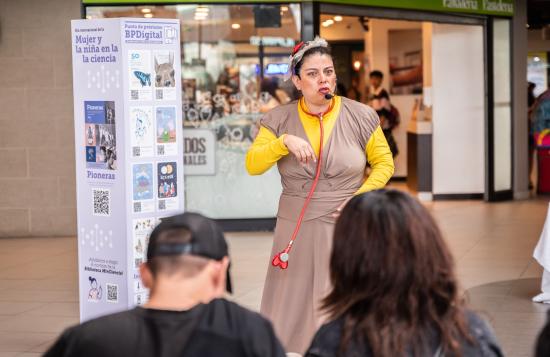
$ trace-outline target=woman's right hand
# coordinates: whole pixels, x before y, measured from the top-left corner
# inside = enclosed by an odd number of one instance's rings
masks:
[[[286,134],[283,141],[289,152],[293,154],[302,164],[306,164],[310,161],[316,162],[316,157],[313,149],[309,143],[305,140],[294,135]]]

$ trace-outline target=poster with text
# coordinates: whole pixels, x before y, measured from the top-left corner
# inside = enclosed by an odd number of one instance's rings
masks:
[[[158,156],[172,156],[177,155],[178,149],[176,141],[176,108],[172,106],[167,107],[157,107],[155,112],[156,122],[156,131],[157,153]]]
[[[151,107],[130,107],[130,135],[132,150],[132,157],[150,157],[154,155],[154,140],[155,136],[153,120],[153,111]]]
[[[177,198],[178,191],[177,180],[177,167],[176,162],[162,162],[157,164],[157,173],[158,177],[157,181],[158,189],[157,191],[158,195],[158,207],[159,211],[170,210],[174,210],[179,208],[179,202]]]
[[[79,315],[81,322],[105,315],[129,309],[148,300],[149,292],[141,283],[139,265],[146,260],[148,239],[151,231],[160,218],[173,215],[177,211],[158,209],[158,200],[168,200],[162,205],[184,207],[183,190],[183,165],[180,20],[176,19],[151,19],[143,18],[111,18],[71,20],[72,79],[73,131],[72,139],[76,143],[73,154],[75,167],[79,290]],[[167,196],[161,199],[158,194],[158,166],[159,162],[172,162],[178,173],[172,194],[169,178],[162,176],[169,188]],[[177,205],[169,200],[179,200]],[[155,95],[158,89],[158,100]]]
[[[134,295],[134,303],[137,307],[138,306],[145,304],[148,301],[149,297],[149,293],[147,292],[143,292]]]
[[[159,101],[167,100],[169,101],[176,100],[175,76],[174,61],[174,52],[163,50],[162,51],[153,51],[154,60],[155,88],[155,100],[161,100]]]
[[[133,177],[133,209],[134,213],[145,213],[154,211],[154,188],[153,163],[144,163],[142,164],[134,164],[132,169]]]
[[[151,52],[146,50],[130,50],[128,53],[128,68],[129,72],[128,76],[129,80],[130,100],[133,101],[148,101],[152,100],[152,79]]]
[[[135,269],[139,269],[140,264],[146,260],[146,252],[149,240],[149,236],[155,225],[155,218],[149,217],[150,218],[134,219],[133,222],[133,264]]]
[[[94,169],[115,170],[117,165],[116,139],[115,122],[115,105],[114,101],[84,101],[84,125],[85,145],[86,167],[90,169]]]

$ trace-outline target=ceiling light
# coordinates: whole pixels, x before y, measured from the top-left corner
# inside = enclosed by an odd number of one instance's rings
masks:
[[[357,60],[353,62],[353,68],[356,70],[354,71],[359,71],[361,67],[361,62],[358,60]]]
[[[143,15],[145,18],[152,18],[153,16],[153,14],[149,13],[147,13]]]
[[[331,25],[325,21],[325,22],[322,23],[322,26],[324,27],[328,27]]]
[[[338,15],[336,16],[334,16],[334,21],[339,22],[343,20],[343,17]]]
[[[238,23],[234,23],[231,25],[232,29],[240,29],[241,25]]]
[[[285,12],[289,10],[288,6],[282,6],[281,9],[284,13]]]
[[[142,13],[147,14],[147,13],[151,13],[151,9],[149,8],[142,8],[141,11]]]
[[[330,19],[329,19],[325,21],[329,26],[333,24],[334,24],[334,20]]]
[[[196,13],[207,13],[209,12],[209,8],[207,7],[198,7],[195,9]]]
[[[536,56],[532,59],[536,62],[539,62],[540,61],[540,57]]]

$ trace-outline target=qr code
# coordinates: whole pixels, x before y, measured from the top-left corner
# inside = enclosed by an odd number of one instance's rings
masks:
[[[111,197],[109,189],[92,189],[93,195],[93,215],[100,216],[110,216],[110,205]]]
[[[139,157],[140,155],[140,147],[134,147],[132,148],[133,152],[133,156],[135,157]]]
[[[113,284],[108,283],[106,284],[107,292],[106,302],[117,303],[118,301],[118,286],[117,284]]]
[[[160,155],[165,155],[165,149],[164,145],[160,145],[158,146],[157,147],[157,154]]]
[[[159,210],[165,210],[166,208],[166,201],[164,200],[159,200],[159,205],[158,203]]]
[[[156,99],[158,100],[162,100],[163,98],[163,90],[161,89],[157,89],[156,92]]]
[[[131,90],[131,100],[138,100],[139,98],[139,92],[136,90]]]
[[[134,202],[134,213],[140,213],[142,209],[141,204],[141,202]]]

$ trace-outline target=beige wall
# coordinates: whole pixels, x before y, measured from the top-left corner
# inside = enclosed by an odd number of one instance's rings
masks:
[[[70,20],[80,17],[80,2],[76,0],[0,0],[0,77],[2,81],[0,91],[0,237],[45,236],[58,236],[75,235],[76,231],[74,144]]]

